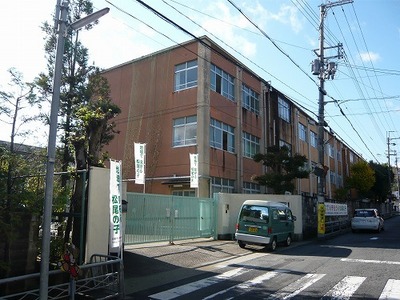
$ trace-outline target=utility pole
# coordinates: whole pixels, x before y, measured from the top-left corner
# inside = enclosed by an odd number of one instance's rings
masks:
[[[395,146],[396,144],[390,141],[400,139],[400,137],[391,138],[390,135],[391,132],[396,132],[394,131],[387,131],[387,149],[388,167],[388,175],[389,193],[389,197],[391,200],[392,192],[391,171],[392,171],[391,167],[390,156],[397,155],[397,153],[396,152],[391,150],[390,147],[391,145]],[[396,158],[396,169],[397,167],[397,156]]]
[[[319,58],[313,61],[312,68],[313,75],[319,75],[319,94],[318,127],[318,168],[316,174],[318,177],[318,203],[322,205],[325,201],[325,176],[326,168],[324,164],[324,147],[325,143],[324,138],[325,129],[324,108],[325,103],[323,97],[327,94],[325,90],[324,85],[326,79],[333,79],[336,71],[336,64],[333,62],[328,62],[328,58],[342,58],[341,52],[342,44],[337,45],[339,46],[324,48],[324,19],[326,15],[327,9],[335,6],[347,4],[353,2],[353,0],[339,0],[341,1],[325,3],[320,6],[320,24],[319,28],[320,34],[320,41],[318,54],[315,49],[314,51]],[[323,219],[323,223],[318,220],[318,237],[323,237],[325,233],[325,213],[324,206],[320,205],[322,210],[318,212],[318,216],[322,215],[321,220]],[[335,48],[338,47],[338,55],[331,57],[325,57],[324,52],[325,49]]]

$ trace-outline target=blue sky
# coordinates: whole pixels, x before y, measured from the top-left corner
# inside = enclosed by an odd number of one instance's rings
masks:
[[[400,47],[400,0],[354,0],[353,3],[329,8],[324,19],[325,37],[325,48],[343,43],[344,58],[329,60],[337,63],[338,69],[333,80],[327,80],[325,84],[326,95],[325,116],[329,127],[344,141],[367,160],[387,162],[387,136],[393,144],[400,135],[400,87],[399,83],[400,61],[397,54]],[[317,120],[318,110],[318,78],[311,73],[311,63],[316,57],[314,50],[319,48],[320,5],[328,2],[319,0],[249,0],[145,0],[143,1],[196,36],[207,35],[276,88],[288,96]],[[91,31],[80,33],[81,40],[88,47],[91,59],[98,67],[107,68],[188,40],[192,37],[163,20],[134,0],[93,0],[96,10],[110,6],[111,12],[100,19],[100,23]],[[6,9],[0,10],[0,33],[3,40],[2,55],[0,59],[0,87],[6,90],[8,79],[6,70],[14,66],[23,73],[26,81],[32,80],[47,65],[44,59],[43,38],[40,26],[43,21],[50,20],[57,0],[39,1],[20,0],[9,2]],[[31,138],[34,143],[47,144],[48,129],[37,125],[37,131]],[[1,129],[0,139],[8,140],[8,131]],[[324,56],[336,56],[336,50],[327,50]],[[398,150],[400,158],[400,147],[390,144],[390,150]],[[396,156],[391,156],[392,165]],[[1,128],[8,128],[2,122]]]

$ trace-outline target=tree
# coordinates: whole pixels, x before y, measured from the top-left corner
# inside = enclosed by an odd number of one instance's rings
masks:
[[[290,156],[289,149],[285,146],[281,147],[277,146],[271,146],[267,148],[267,153],[263,154],[259,153],[254,156],[254,161],[259,162],[263,162],[263,165],[267,166],[268,170],[266,174],[254,177],[254,180],[260,184],[273,189],[276,194],[282,194],[288,191],[293,193],[294,187],[293,180],[297,178],[308,178],[309,174],[309,171],[304,169],[307,159],[305,156],[297,154]]]
[[[28,176],[37,171],[37,173],[43,172],[43,156],[38,161],[35,152],[41,150],[15,143],[15,138],[18,136],[23,138],[32,132],[24,126],[38,118],[33,114],[21,114],[36,105],[40,105],[41,99],[36,96],[34,84],[25,82],[24,83],[22,74],[14,68],[8,70],[11,78],[8,91],[0,91],[0,118],[2,122],[11,125],[10,134],[10,142],[3,147],[0,152],[0,166],[1,170],[0,185],[0,230],[4,245],[3,256],[3,269],[6,275],[11,271],[11,260],[12,242],[18,235],[18,226],[21,222],[20,217],[22,212],[32,215],[38,215],[40,210],[38,209],[41,198],[37,192],[43,189],[43,182],[38,178]]]
[[[393,173],[390,169],[390,173],[388,172],[388,168],[387,164],[377,164],[370,160],[369,165],[374,171],[375,177],[375,181],[372,187],[371,188],[371,198],[372,198],[381,202],[385,202],[388,196],[391,192],[391,189],[389,183],[389,178],[391,183],[392,181],[393,183],[394,175]]]
[[[63,59],[62,80],[60,92],[59,128],[61,135],[59,151],[62,153],[61,170],[64,174],[61,182],[62,190],[67,191],[70,187],[70,213],[75,215],[81,212],[82,197],[87,190],[90,166],[101,166],[103,160],[102,149],[112,138],[114,134],[114,126],[111,121],[121,110],[111,101],[109,87],[105,78],[101,76],[100,70],[95,66],[88,63],[89,58],[88,49],[83,46],[78,37],[79,32],[68,29]],[[44,96],[50,97],[54,67],[57,39],[53,27],[45,21],[42,28],[46,35],[45,51],[48,62],[47,74],[43,72],[37,78],[36,82]],[[73,0],[69,2],[68,20],[69,24],[93,12],[93,3],[89,0]],[[70,242],[69,237],[72,229],[72,243],[79,246],[80,238],[80,218],[69,217],[64,236],[64,242]],[[90,30],[97,22],[85,26],[85,30]],[[82,170],[88,173],[83,176]],[[49,118],[45,115],[45,120]]]
[[[367,196],[375,182],[375,173],[373,169],[369,166],[367,162],[363,161],[359,161],[351,165],[350,170],[350,176],[348,179],[348,183],[351,188],[355,188],[359,192],[360,196]]]

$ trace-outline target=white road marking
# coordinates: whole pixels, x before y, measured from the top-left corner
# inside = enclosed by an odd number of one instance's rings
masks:
[[[282,289],[269,297],[268,299],[288,299],[293,297],[300,293],[302,291],[310,286],[325,276],[327,274],[307,274],[301,278]]]
[[[251,260],[260,258],[271,254],[269,253],[254,253],[246,255],[245,255],[224,261],[215,263],[215,264],[197,267],[196,270],[206,271],[210,271],[230,266],[230,265],[239,264],[243,262]]]
[[[341,261],[348,262],[365,263],[385,264],[398,265],[400,265],[400,262],[396,261],[388,261],[372,260],[356,259],[342,258]]]
[[[208,300],[232,290],[236,290],[239,294],[243,294],[243,293],[248,291],[252,286],[259,284],[272,278],[279,274],[279,272],[277,272],[272,271],[264,274],[242,283],[221,291],[217,293],[211,295],[203,299],[204,300]],[[235,296],[239,296],[236,293]]]
[[[351,276],[347,276],[343,279],[324,295],[323,299],[326,297],[330,299],[335,299],[342,300],[349,299],[352,295],[364,281],[367,278],[365,277]]]
[[[389,279],[384,288],[379,299],[380,300],[386,299],[395,300],[399,300],[400,298],[400,280]]]
[[[237,268],[232,270],[231,270],[221,274],[190,283],[174,288],[155,294],[148,296],[152,299],[160,299],[164,300],[171,299],[178,297],[209,286],[214,284],[248,272],[249,270],[241,268]]]

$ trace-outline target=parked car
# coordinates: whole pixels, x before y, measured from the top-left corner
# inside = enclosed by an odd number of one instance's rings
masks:
[[[277,202],[258,200],[246,200],[243,204],[240,210],[237,221],[235,237],[240,247],[243,248],[248,244],[267,246],[273,251],[276,249],[278,243],[283,242],[286,246],[290,246],[294,233],[294,222],[296,219],[287,205]]]
[[[355,232],[359,230],[373,230],[377,232],[379,232],[384,229],[384,222],[383,218],[379,215],[379,213],[377,209],[372,208],[370,209],[356,209],[354,213],[354,215],[351,221],[351,228],[353,232]]]

